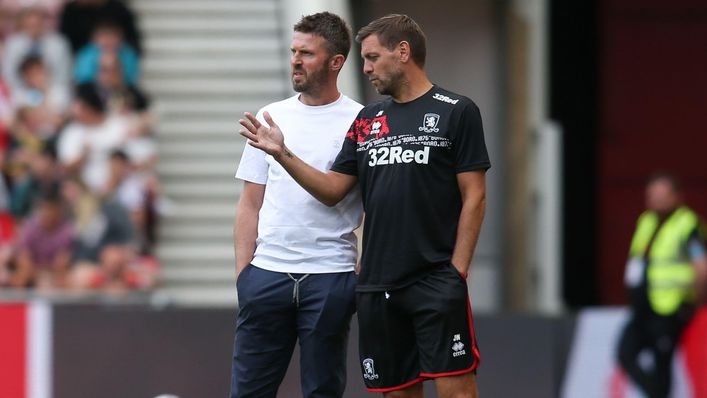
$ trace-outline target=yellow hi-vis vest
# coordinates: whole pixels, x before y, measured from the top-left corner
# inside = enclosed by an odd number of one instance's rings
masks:
[[[687,207],[680,207],[661,225],[650,248],[650,252],[646,254],[648,246],[659,225],[659,219],[657,213],[650,211],[644,212],[639,218],[631,244],[630,251],[630,257],[645,257],[647,261],[647,289],[648,299],[652,308],[657,314],[665,316],[673,314],[685,302],[694,301],[694,287],[695,273],[688,254],[687,245],[690,234],[701,225],[699,217]]]

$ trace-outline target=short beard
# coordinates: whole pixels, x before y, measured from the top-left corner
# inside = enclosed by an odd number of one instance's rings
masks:
[[[292,86],[294,91],[299,93],[303,93],[309,95],[315,95],[321,91],[320,89],[325,83],[327,78],[325,68],[320,69],[316,70],[307,75],[305,80],[300,83],[296,83],[292,78]]]
[[[403,79],[403,72],[398,70],[392,73],[386,80],[378,79],[381,84],[377,89],[376,87],[377,92],[382,95],[388,95],[394,97],[399,93],[401,84]]]

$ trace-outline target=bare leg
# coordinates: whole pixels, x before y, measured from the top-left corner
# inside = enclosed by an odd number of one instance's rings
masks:
[[[423,386],[421,382],[418,382],[413,385],[403,389],[389,392],[383,394],[385,398],[423,398]]]
[[[478,398],[479,396],[477,387],[476,376],[473,372],[455,376],[440,377],[435,379],[436,388],[439,398]]]

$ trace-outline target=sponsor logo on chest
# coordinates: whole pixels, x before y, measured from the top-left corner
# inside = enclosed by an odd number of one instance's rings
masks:
[[[390,147],[371,148],[368,152],[370,158],[368,165],[372,167],[384,165],[403,164],[415,163],[420,164],[429,164],[429,159],[430,147],[427,146],[422,149],[415,151],[411,149],[404,149],[400,146],[392,146]]]

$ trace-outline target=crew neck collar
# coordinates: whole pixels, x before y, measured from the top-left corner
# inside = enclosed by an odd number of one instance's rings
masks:
[[[343,93],[339,93],[339,97],[334,101],[327,104],[319,105],[307,105],[300,101],[300,94],[295,95],[293,98],[299,108],[300,107],[309,111],[315,111],[315,112],[319,111],[326,110],[337,105],[342,101],[344,97]]]

